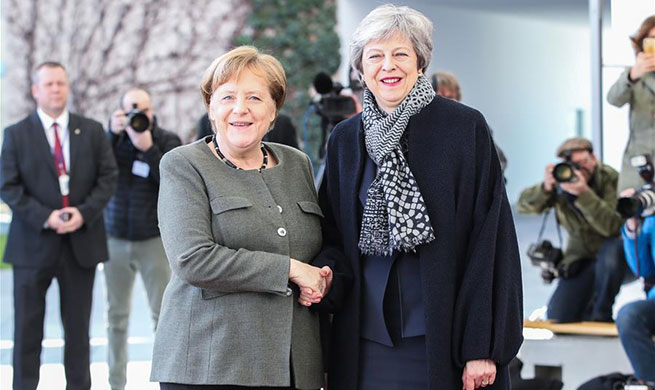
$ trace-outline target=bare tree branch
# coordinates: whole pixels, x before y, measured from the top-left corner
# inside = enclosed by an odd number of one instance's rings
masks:
[[[8,108],[8,118],[13,121],[25,115],[32,105],[30,93],[30,71],[38,61],[57,55],[67,67],[71,84],[70,108],[82,114],[103,119],[114,109],[120,95],[132,85],[141,85],[151,90],[161,124],[168,128],[187,132],[203,110],[198,91],[198,84],[204,70],[214,57],[229,48],[245,26],[249,3],[243,0],[222,1],[206,0],[138,0],[3,0],[7,6],[3,16],[8,30],[8,46],[7,67],[21,71],[11,73],[7,85],[12,89],[12,99],[17,101]]]

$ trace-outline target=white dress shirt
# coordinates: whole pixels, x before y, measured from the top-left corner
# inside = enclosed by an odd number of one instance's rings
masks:
[[[57,118],[52,118],[38,107],[37,112],[42,124],[53,155],[54,156],[55,139],[53,129],[52,131],[52,126],[55,121],[58,125],[58,136],[61,144],[66,166],[66,172],[70,173],[70,132],[68,127],[69,123],[69,113],[67,109]]]

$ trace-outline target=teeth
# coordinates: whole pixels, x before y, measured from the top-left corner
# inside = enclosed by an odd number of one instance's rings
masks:
[[[234,126],[247,126],[251,124],[251,122],[232,122],[231,125]]]
[[[385,79],[381,81],[384,83],[394,83],[399,81],[401,79],[399,78],[395,78],[391,79]]]

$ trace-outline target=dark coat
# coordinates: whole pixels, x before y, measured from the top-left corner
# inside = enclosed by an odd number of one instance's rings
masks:
[[[162,156],[174,148],[181,145],[181,141],[177,135],[155,125],[152,131],[152,145],[147,151],[142,152],[135,148],[126,132],[117,135],[108,130],[107,135],[119,168],[119,172],[117,190],[105,209],[105,215],[107,234],[113,237],[130,240],[144,240],[160,235],[157,216],[157,208],[160,178],[159,166]],[[149,170],[148,176],[144,178],[132,173],[133,165],[137,160],[148,164]]]
[[[490,389],[509,389],[508,363],[516,354],[522,342],[522,297],[520,259],[513,220],[498,159],[485,120],[478,111],[438,96],[419,113],[412,117],[408,125],[408,163],[425,200],[436,238],[432,243],[418,247],[425,314],[428,369],[430,389],[462,389],[462,369],[467,361],[490,358],[498,363],[497,381]],[[334,313],[329,346],[328,381],[331,389],[348,390],[357,389],[360,328],[361,277],[360,254],[358,247],[362,208],[357,196],[365,159],[361,114],[337,125],[328,143],[326,173],[318,196],[325,215],[323,227],[323,249],[313,262],[317,266],[330,265],[335,273],[332,289],[317,309]]]
[[[2,150],[0,176],[0,195],[13,212],[4,258],[5,262],[24,267],[46,267],[54,265],[59,258],[60,248],[64,236],[49,229],[44,229],[44,225],[52,211],[62,207],[62,197],[59,189],[58,178],[51,150],[41,122],[36,111],[23,120],[5,129]],[[118,172],[111,148],[100,123],[71,113],[69,118],[70,142],[70,205],[78,208],[85,222],[77,231],[69,234],[76,261],[83,267],[93,267],[98,263],[108,259],[103,210],[115,190]]]

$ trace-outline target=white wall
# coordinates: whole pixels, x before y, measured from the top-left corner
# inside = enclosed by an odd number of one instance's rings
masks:
[[[479,109],[486,117],[493,130],[497,142],[507,155],[509,162],[507,173],[509,198],[514,203],[522,189],[542,180],[545,165],[556,160],[553,152],[565,138],[575,135],[575,109],[584,109],[584,136],[591,138],[589,109],[590,105],[589,46],[589,35],[587,27],[565,22],[537,19],[441,6],[431,6],[416,0],[404,3],[428,15],[435,25],[435,53],[429,70],[445,69],[455,72],[460,80],[464,103]],[[339,31],[342,41],[343,75],[348,57],[348,46],[352,33],[362,18],[381,2],[366,0],[353,1],[341,0],[338,5]]]

